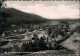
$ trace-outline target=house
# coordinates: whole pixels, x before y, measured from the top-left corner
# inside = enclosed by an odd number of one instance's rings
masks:
[[[2,36],[3,37],[5,37],[5,33],[3,31]]]

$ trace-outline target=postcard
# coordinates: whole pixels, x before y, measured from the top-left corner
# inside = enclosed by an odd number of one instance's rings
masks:
[[[0,31],[0,56],[79,56],[80,54],[80,1],[78,0],[0,0]]]

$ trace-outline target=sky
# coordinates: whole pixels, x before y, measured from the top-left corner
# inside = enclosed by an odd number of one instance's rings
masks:
[[[41,16],[45,18],[52,19],[64,19],[68,18],[73,19],[79,18],[79,2],[77,1],[24,1],[26,2],[22,1],[6,1],[4,2],[7,6],[7,8],[14,8],[24,12],[29,13],[35,14]]]

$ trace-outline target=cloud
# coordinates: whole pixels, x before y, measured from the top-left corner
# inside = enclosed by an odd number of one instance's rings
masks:
[[[36,14],[46,18],[55,19],[61,19],[70,18],[74,19],[75,18],[79,18],[79,8],[75,7],[77,6],[71,5],[65,5],[63,4],[55,6],[50,5],[52,6],[46,6],[43,4],[39,4],[29,5],[25,6],[17,4],[11,4],[13,5],[8,5],[8,7],[10,7],[11,9],[11,7],[15,8],[24,12]]]

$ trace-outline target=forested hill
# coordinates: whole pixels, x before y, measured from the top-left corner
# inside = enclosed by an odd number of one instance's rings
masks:
[[[46,19],[40,16],[33,14],[23,12],[13,8],[3,8],[1,9],[2,15],[2,21],[4,21],[4,19],[7,23],[8,24],[17,24],[30,23],[39,23],[44,22],[48,19]]]

